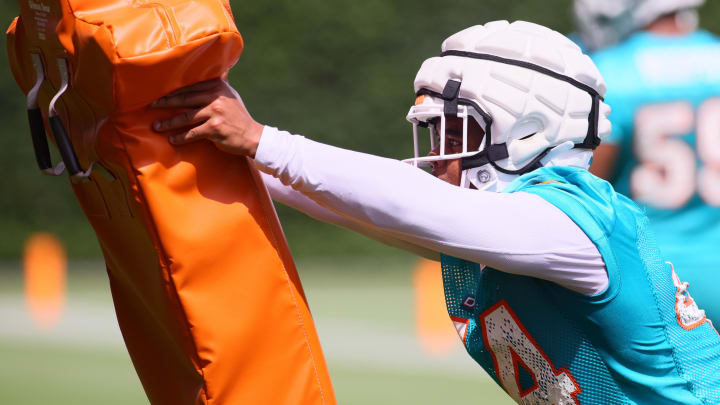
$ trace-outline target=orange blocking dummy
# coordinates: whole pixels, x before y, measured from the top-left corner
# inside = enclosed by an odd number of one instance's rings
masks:
[[[223,154],[208,143],[176,148],[150,129],[152,122],[177,112],[149,109],[150,102],[180,87],[222,76],[237,60],[244,46],[226,0],[19,0],[21,14],[8,29],[8,49],[12,72],[27,98],[32,140],[40,170],[53,176],[67,171],[77,198],[97,234],[105,259],[119,324],[133,363],[152,404],[335,404],[335,400],[324,359],[302,288],[271,202],[260,178],[247,159]],[[52,165],[47,138],[58,148],[63,162]]]

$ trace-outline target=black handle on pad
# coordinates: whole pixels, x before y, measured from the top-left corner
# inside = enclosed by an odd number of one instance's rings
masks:
[[[40,108],[34,108],[27,111],[33,146],[36,160],[40,169],[44,171],[52,168],[52,163],[42,115]]]
[[[49,119],[49,124],[60,153],[63,159],[65,166],[70,174],[74,176],[83,172],[78,161],[75,151],[71,143],[61,119],[59,116],[51,116]]]

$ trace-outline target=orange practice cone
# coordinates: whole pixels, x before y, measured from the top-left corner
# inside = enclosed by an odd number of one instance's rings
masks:
[[[43,233],[38,233],[30,236],[25,244],[23,264],[24,270],[26,303],[30,312],[32,320],[39,328],[47,330],[52,329],[60,320],[65,306],[66,284],[66,270],[67,266],[65,251],[60,241],[51,234]]]
[[[415,315],[417,335],[424,351],[431,356],[438,357],[449,355],[458,344],[458,335],[447,313],[445,301],[440,263],[428,260],[421,260],[414,271]]]

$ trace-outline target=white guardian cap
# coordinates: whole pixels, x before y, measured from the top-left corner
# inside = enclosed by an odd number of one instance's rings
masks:
[[[697,13],[694,9],[704,4],[706,0],[574,0],[573,12],[580,35],[584,45],[591,50],[596,50],[617,43],[632,33],[645,27],[661,16],[680,11],[679,17],[683,19],[683,24],[690,25],[690,29],[694,29],[697,25]]]
[[[441,55],[427,59],[418,71],[414,84],[417,97],[415,105],[410,108],[407,118],[413,125],[415,157],[406,161],[417,166],[440,160],[461,159],[462,174],[461,187],[469,187],[471,183],[480,190],[500,191],[517,176],[547,165],[562,165],[588,168],[593,151],[610,132],[611,125],[607,118],[611,110],[603,101],[605,90],[604,80],[590,58],[583,54],[578,46],[560,33],[536,24],[520,21],[497,21],[464,29],[443,41]],[[463,152],[455,154],[444,154],[446,117],[456,117],[463,120]],[[435,147],[433,139],[439,135],[440,143],[438,155],[428,156],[420,155],[418,138],[421,128],[429,128],[431,149]],[[474,119],[485,132],[479,150],[467,150],[468,119]],[[435,122],[439,133],[435,134]]]

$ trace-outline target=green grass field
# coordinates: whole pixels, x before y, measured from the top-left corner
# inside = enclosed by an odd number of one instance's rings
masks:
[[[403,258],[354,261],[342,260],[306,260],[298,263],[330,369],[339,404],[510,404],[510,400],[464,352],[459,343],[445,357],[431,357],[423,351],[415,332],[411,278],[414,259]],[[80,262],[69,265],[67,308],[59,325],[51,331],[40,331],[29,319],[22,296],[22,279],[19,263],[0,263],[0,361],[0,391],[3,404],[147,404],[146,399],[127,355],[116,324],[102,262]]]

